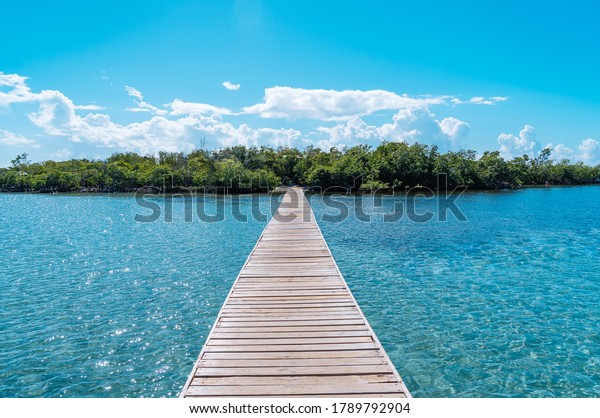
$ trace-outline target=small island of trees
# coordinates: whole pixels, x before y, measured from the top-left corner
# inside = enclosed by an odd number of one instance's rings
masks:
[[[556,162],[551,159],[551,149],[545,149],[534,159],[526,155],[508,160],[503,159],[497,151],[483,153],[479,158],[474,150],[440,153],[437,147],[417,143],[385,142],[375,148],[361,145],[343,150],[332,148],[328,151],[312,147],[301,150],[293,148],[246,147],[236,146],[212,151],[199,149],[187,154],[179,152],[160,152],[157,156],[141,155],[131,152],[114,154],[105,160],[72,159],[67,161],[30,162],[25,154],[17,156],[8,168],[0,169],[0,190],[7,192],[131,192],[144,187],[156,187],[168,192],[184,188],[191,190],[228,190],[234,192],[255,192],[269,190],[280,185],[293,184],[326,188],[336,187],[349,189],[355,192],[389,189],[409,189],[415,187],[436,187],[438,173],[446,173],[449,187],[462,186],[482,190],[522,187],[532,185],[545,185],[588,184],[600,182],[600,165],[593,167],[564,160]]]

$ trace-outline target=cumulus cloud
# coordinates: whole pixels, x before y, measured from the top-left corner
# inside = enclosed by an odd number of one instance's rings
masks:
[[[504,133],[500,134],[497,140],[500,146],[499,150],[502,157],[506,159],[511,159],[520,156],[527,155],[531,157],[535,156],[540,150],[540,145],[536,138],[535,128],[529,125],[525,125],[523,129],[520,131],[518,136],[511,134]]]
[[[10,146],[23,147],[30,147],[37,148],[41,146],[34,141],[25,137],[16,134],[6,130],[0,129],[0,143],[6,145]]]
[[[551,157],[556,161],[567,159],[576,162],[582,162],[588,165],[596,165],[600,164],[600,142],[592,138],[588,138],[583,140],[573,149],[561,143],[555,146],[549,143],[547,147],[552,149]]]
[[[20,103],[41,101],[45,101],[54,96],[62,93],[52,90],[43,90],[39,93],[35,93],[31,91],[27,84],[27,77],[24,77],[17,74],[5,74],[0,71],[0,106],[9,106],[14,103]],[[102,110],[103,107],[93,104],[86,105],[73,105],[75,110]]]
[[[576,162],[582,162],[589,165],[595,165],[600,163],[600,142],[591,138],[584,139],[577,145],[576,149],[571,148],[562,143],[555,145],[549,143],[542,148],[537,140],[536,135],[535,128],[529,125],[525,125],[518,136],[504,133],[497,138],[500,145],[499,151],[504,159],[510,159],[524,155],[527,155],[532,158],[536,157],[543,148],[550,148],[552,151],[551,158],[556,161],[567,159]]]
[[[319,127],[315,130],[325,134],[330,138],[323,143],[326,147],[330,147],[334,144],[340,141],[357,140],[369,140],[376,139],[381,140],[386,139],[381,136],[379,127],[369,125],[360,118],[355,116],[344,124],[338,124],[332,127]]]
[[[286,147],[293,146],[295,141],[301,137],[301,132],[294,129],[282,129],[262,128],[254,129],[245,124],[236,127],[231,123],[223,121],[220,115],[216,114],[209,115],[211,116],[195,115],[190,117],[193,122],[190,126],[205,138],[224,146],[240,145],[251,146],[257,146],[261,144],[268,144],[277,147]]]
[[[97,111],[100,110],[104,110],[105,108],[101,106],[93,104],[88,104],[90,105],[77,105],[76,104],[75,109],[80,110]]]
[[[426,106],[399,110],[393,117],[391,123],[386,123],[380,126],[368,125],[365,121],[358,117],[353,118],[345,123],[330,127],[321,127],[316,130],[330,137],[319,142],[328,147],[342,143],[356,143],[371,140],[383,140],[409,142],[421,142],[438,145],[443,150],[456,148],[463,139],[468,135],[470,128],[467,123],[453,117],[449,117],[439,120]]]
[[[80,117],[75,113],[76,107],[71,100],[59,91],[51,90],[43,90],[39,97],[39,111],[28,114],[29,118],[36,126],[43,128],[49,135],[67,135],[70,129],[74,127],[74,122]]]
[[[336,148],[339,150],[346,148],[346,144],[342,142],[339,141],[339,139],[331,138],[327,138],[329,139],[323,139],[315,142],[311,141],[307,141],[312,145],[316,145],[317,148],[324,150],[329,150],[332,148]]]
[[[381,134],[384,138],[396,141],[403,141],[410,142],[417,141],[436,144],[443,150],[454,148],[468,135],[470,128],[467,123],[452,117],[445,118],[440,121],[438,121],[433,113],[427,108],[401,109],[393,118],[393,123],[382,125],[380,129]]]
[[[126,90],[129,95],[134,98],[138,109],[152,113],[150,119],[138,123],[124,124],[114,123],[108,114],[91,112],[83,117],[76,112],[83,108],[74,104],[72,100],[59,91],[51,90],[44,90],[39,93],[31,92],[23,76],[2,77],[2,86],[9,86],[10,102],[26,101],[37,102],[38,110],[28,114],[29,120],[48,135],[62,137],[73,142],[84,142],[99,146],[149,154],[154,154],[159,151],[191,151],[199,139],[204,138],[210,139],[216,147],[240,144],[250,146],[265,144],[276,146],[290,146],[301,137],[301,132],[293,129],[252,128],[245,124],[236,127],[222,120],[221,115],[231,113],[228,109],[197,103],[192,103],[175,100],[167,106],[171,112],[157,108],[145,102],[142,92],[127,85]],[[7,145],[37,146],[33,141],[6,131],[0,131],[0,142]]]
[[[456,147],[462,140],[466,138],[469,133],[470,129],[469,124],[456,118],[452,117],[446,117],[439,122],[439,126],[442,134],[446,135],[450,141],[453,147]]]
[[[265,142],[275,147],[289,148],[294,146],[296,141],[300,139],[302,134],[300,131],[293,129],[282,129],[260,128],[254,131],[257,133],[255,135],[257,143]]]
[[[39,111],[29,114],[30,121],[50,136],[61,136],[73,142],[86,142],[105,147],[136,151],[144,153],[154,153],[159,150],[169,151],[190,150],[194,147],[186,139],[186,126],[192,124],[185,121],[173,121],[157,115],[146,121],[127,125],[122,125],[112,122],[109,115],[96,113],[90,113],[82,117],[75,112],[75,106],[70,99],[59,92],[54,92],[40,101]]]
[[[433,104],[443,104],[447,96],[414,98],[406,95],[402,95],[383,90],[372,90],[368,91],[352,90],[339,91],[335,90],[293,88],[289,87],[273,87],[265,89],[265,94],[263,102],[243,109],[245,113],[258,115],[264,118],[284,118],[293,120],[300,119],[314,119],[328,121],[342,121],[365,115],[369,115],[382,110],[395,110],[403,108],[421,107]]]
[[[580,153],[579,158],[585,163],[590,165],[594,165],[599,164],[600,160],[600,143],[594,139],[589,138],[582,141],[578,148]]]
[[[69,159],[73,156],[73,152],[67,148],[63,148],[49,155],[51,159],[58,161],[64,161]]]
[[[301,119],[313,119],[327,121],[343,121],[372,114],[379,111],[419,108],[443,104],[463,104],[492,105],[498,102],[507,100],[507,97],[495,96],[487,98],[483,97],[475,97],[464,101],[454,96],[409,96],[405,94],[401,95],[385,90],[371,90],[367,91],[355,90],[343,90],[307,89],[277,86],[265,89],[265,94],[262,102],[243,109],[245,113],[258,115],[263,118],[283,118],[292,120]]]
[[[143,95],[140,91],[133,87],[125,85],[125,89],[128,95],[134,98],[134,102],[136,107],[127,108],[124,110],[131,112],[149,112],[158,115],[165,115],[168,113],[166,110],[160,109],[156,107],[145,101]]]
[[[269,118],[310,119],[334,123],[319,123],[304,134],[296,129],[255,128],[245,123],[239,125],[223,120],[223,116],[239,116],[233,110],[204,103],[188,102],[178,99],[158,107],[147,102],[142,92],[134,87],[125,85],[125,90],[136,106],[126,109],[133,112],[148,112],[148,118],[141,122],[126,124],[117,123],[97,105],[76,105],[60,91],[46,90],[36,93],[29,89],[25,76],[0,74],[0,105],[26,101],[36,103],[39,107],[28,115],[31,122],[50,136],[62,137],[70,141],[87,143],[99,146],[154,154],[158,151],[190,151],[200,139],[206,139],[209,146],[225,146],[239,144],[250,146],[267,144],[278,147],[293,146],[304,140],[325,148],[375,141],[416,141],[439,145],[443,150],[457,147],[469,132],[469,124],[454,117],[439,118],[430,110],[433,105],[453,105],[453,96],[423,96],[413,97],[382,90],[359,91],[315,90],[284,87],[274,87],[265,90],[264,100],[260,103],[244,108],[243,114]],[[366,123],[364,117],[381,111],[392,111],[391,121],[381,124]],[[504,98],[495,97],[487,99],[473,98],[463,103],[479,104],[486,101],[500,101]],[[83,116],[79,111],[90,111]]]
[[[221,84],[228,90],[235,91],[239,89],[240,88],[240,84],[235,84],[229,81],[225,81]]]
[[[171,115],[182,115],[197,114],[195,115],[204,114],[215,114],[228,115],[232,114],[231,110],[224,108],[202,103],[185,102],[176,98],[174,101],[167,105],[167,106],[171,108]]]
[[[0,71],[0,106],[8,106],[14,103],[33,101],[35,100],[35,96],[26,84],[27,78],[16,74],[5,74]]]
[[[552,153],[551,155],[555,160],[559,161],[565,159],[571,160],[575,158],[575,154],[572,149],[568,147],[563,144],[559,144],[555,147],[550,144],[549,143],[547,147],[552,149]]]
[[[143,101],[143,95],[140,91],[133,87],[125,85],[125,89],[128,95],[137,99],[141,101],[142,99]]]
[[[498,103],[498,102],[502,102],[508,100],[508,97],[498,96],[493,96],[488,98],[480,96],[476,96],[466,100],[462,100],[458,98],[452,98],[450,103],[457,104],[464,104],[487,105],[494,105]]]
[[[125,86],[127,94],[135,98],[136,107],[124,109],[131,112],[148,112],[162,116],[169,114],[173,116],[190,115],[211,114],[213,113],[227,115],[232,114],[231,110],[224,108],[202,103],[187,102],[177,99],[163,106],[171,109],[171,111],[160,109],[144,101],[143,94],[138,90],[129,86]]]

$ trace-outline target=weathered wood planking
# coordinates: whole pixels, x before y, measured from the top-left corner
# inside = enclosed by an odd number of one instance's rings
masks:
[[[300,188],[290,188],[283,197],[282,203],[261,236],[238,276],[219,314],[188,380],[181,392],[181,397],[248,396],[288,396],[411,397],[407,389],[364,316],[341,274],[320,231],[308,202]]]

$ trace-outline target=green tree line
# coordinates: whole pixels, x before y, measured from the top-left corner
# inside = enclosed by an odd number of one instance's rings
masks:
[[[155,187],[167,192],[188,189],[228,190],[235,192],[252,192],[269,190],[277,186],[294,184],[327,188],[336,187],[360,191],[369,191],[379,189],[406,189],[425,186],[435,189],[438,173],[446,173],[449,187],[466,186],[472,189],[496,189],[548,184],[587,184],[600,182],[600,165],[593,167],[564,160],[558,162],[551,160],[551,149],[546,149],[533,159],[526,155],[509,160],[503,159],[497,151],[483,153],[479,158],[473,150],[440,153],[437,147],[417,143],[410,145],[405,143],[385,142],[375,148],[363,144],[344,150],[332,148],[328,152],[311,146],[303,150],[288,148],[251,147],[237,146],[212,151],[196,150],[188,154],[173,152],[161,152],[156,156],[144,156],[131,152],[114,154],[105,160],[73,159],[61,162],[50,161],[30,162],[25,154],[17,156],[8,168],[0,169],[0,190],[12,192],[67,192],[71,191],[104,192],[131,192],[143,187]]]

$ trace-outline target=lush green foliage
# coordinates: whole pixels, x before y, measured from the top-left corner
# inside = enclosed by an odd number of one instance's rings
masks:
[[[436,188],[437,173],[447,173],[449,187],[464,185],[474,189],[497,189],[539,184],[578,184],[600,182],[600,166],[592,167],[579,163],[573,164],[566,160],[555,162],[550,159],[552,151],[544,150],[536,159],[525,156],[506,161],[496,152],[486,152],[478,159],[474,151],[462,150],[457,152],[439,153],[435,146],[389,142],[380,144],[375,150],[363,144],[343,151],[333,148],[327,151],[309,147],[302,151],[295,149],[249,148],[238,146],[215,151],[197,150],[189,154],[160,152],[157,158],[133,153],[118,153],[103,161],[92,161],[85,159],[75,159],[63,162],[46,161],[41,163],[32,163],[27,160],[27,154],[22,154],[13,160],[10,168],[0,169],[0,189],[6,191],[133,191],[141,187],[157,187],[167,191],[203,189],[218,191],[227,188],[233,192],[264,191],[282,184],[296,184],[326,188],[334,187],[348,188],[354,191],[393,188],[407,189],[423,186]]]

